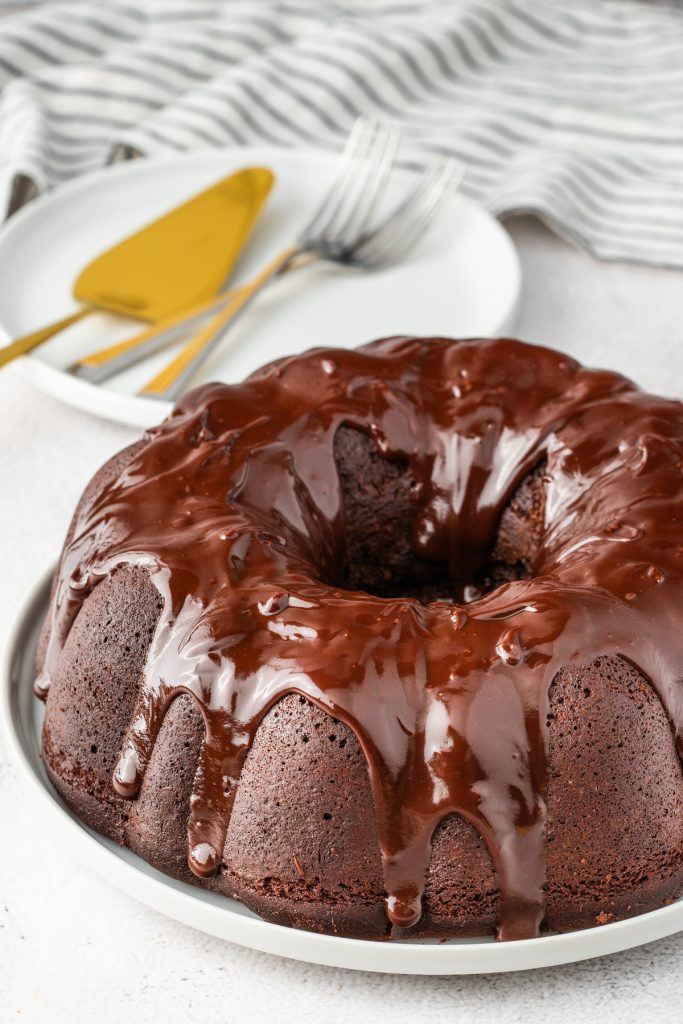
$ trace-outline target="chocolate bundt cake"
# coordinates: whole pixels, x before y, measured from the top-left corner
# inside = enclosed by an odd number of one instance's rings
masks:
[[[271,921],[324,932],[375,938],[487,934],[510,940],[599,924],[653,909],[680,896],[683,885],[683,404],[643,393],[616,373],[589,370],[551,350],[518,342],[393,338],[353,351],[319,349],[269,365],[238,386],[207,385],[184,397],[170,418],[101,468],[82,498],[64,546],[38,658],[37,692],[46,699],[42,757],[54,785],[83,822],[134,850],[162,872],[236,898]]]

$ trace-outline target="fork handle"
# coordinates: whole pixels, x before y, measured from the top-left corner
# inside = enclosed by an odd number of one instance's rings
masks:
[[[228,302],[233,300],[239,289],[233,289],[228,293],[214,295],[192,307],[183,309],[177,313],[154,324],[121,341],[82,357],[68,368],[70,373],[91,383],[100,383],[117,374],[153,354],[199,324],[202,320],[215,313]]]
[[[75,312],[63,318],[15,340],[0,349],[0,367],[19,357],[28,353],[39,346],[52,337],[86,316],[94,312],[94,307],[84,306]]]
[[[273,260],[248,284],[242,287],[240,291],[216,317],[188,343],[172,361],[140,390],[139,394],[170,401],[177,400],[199,368],[221,341],[233,323],[270,281],[292,268],[296,260],[304,251],[296,245],[284,250]]]

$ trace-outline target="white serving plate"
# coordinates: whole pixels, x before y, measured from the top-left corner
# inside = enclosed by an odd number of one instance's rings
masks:
[[[248,947],[294,959],[343,968],[402,974],[447,975],[493,973],[551,966],[578,961],[631,948],[683,930],[683,900],[634,918],[593,929],[500,944],[487,939],[441,942],[375,942],[322,935],[267,923],[233,900],[195,888],[162,875],[137,856],[86,828],[69,810],[48,781],[40,759],[40,735],[43,706],[33,695],[33,667],[38,636],[47,605],[52,571],[40,580],[19,612],[0,665],[0,718],[6,748],[22,784],[35,800],[38,812],[51,822],[54,833],[74,855],[114,885],[158,911],[209,934]]]
[[[267,361],[318,345],[353,347],[383,335],[408,334],[459,336],[496,336],[510,328],[520,294],[520,268],[516,251],[507,233],[488,211],[457,194],[425,238],[399,265],[368,273],[324,265],[302,271],[274,284],[204,366],[195,381],[237,381]],[[27,333],[78,308],[70,289],[80,269],[100,252],[225,175],[247,165],[264,164],[276,171],[277,183],[232,282],[247,280],[296,236],[331,179],[337,159],[332,155],[265,147],[250,147],[130,162],[79,178],[30,203],[0,230],[0,330],[0,342]],[[140,323],[99,313],[75,325],[18,362],[24,374],[40,388],[82,410],[142,428],[160,421],[170,410],[170,404],[136,396],[136,391],[169,360],[176,348],[170,348],[98,387],[66,374],[65,368],[79,357],[136,332]],[[414,178],[402,171],[386,203],[397,202]]]

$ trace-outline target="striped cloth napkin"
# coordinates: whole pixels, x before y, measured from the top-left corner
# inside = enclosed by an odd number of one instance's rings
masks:
[[[430,153],[453,154],[467,166],[464,190],[499,215],[531,211],[600,258],[683,268],[683,6],[633,0],[321,0],[125,0],[21,3],[15,0],[0,11],[0,185],[13,209],[30,195],[124,156],[165,154],[211,146],[240,146],[253,143],[338,149],[358,113],[371,113],[403,127],[406,163],[423,164]]]

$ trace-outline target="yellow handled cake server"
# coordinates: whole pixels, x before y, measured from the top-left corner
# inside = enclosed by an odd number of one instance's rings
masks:
[[[73,287],[73,296],[83,304],[80,309],[55,322],[12,342],[0,350],[0,366],[32,350],[62,330],[93,312],[107,311],[153,323],[175,317],[182,321],[184,311],[197,307],[210,310],[244,246],[272,188],[274,176],[266,167],[247,167],[227,177],[127,238],[93,260],[79,275]]]

